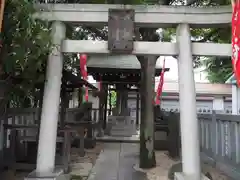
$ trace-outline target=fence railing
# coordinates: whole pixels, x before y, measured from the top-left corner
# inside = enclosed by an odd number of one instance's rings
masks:
[[[37,124],[39,120],[39,116],[40,110],[39,108],[11,108],[7,110],[6,124],[26,125],[35,125]],[[79,108],[67,108],[66,111],[66,118],[65,116],[66,121],[70,121],[73,120],[74,116],[78,111],[79,113]],[[93,107],[92,112],[92,118],[96,123],[98,120],[98,113],[99,109],[94,109]]]
[[[10,134],[11,130],[11,126],[15,126],[15,129],[17,124],[19,134],[24,137],[31,137],[36,136],[38,131],[36,129],[40,122],[39,123],[40,117],[40,109],[38,108],[11,108],[7,110],[7,115],[4,120],[5,127],[9,126],[8,127],[5,131],[6,135],[4,136],[8,137]],[[78,111],[79,113],[80,108],[68,108],[67,107],[66,112],[65,122],[72,121],[74,121],[75,115]],[[98,113],[98,109],[92,109],[92,118],[93,122],[97,122],[99,114]],[[10,147],[10,142],[9,140],[5,140],[6,147]]]
[[[199,114],[198,117],[200,125],[200,145],[202,154],[207,157],[211,158],[216,166],[227,174],[231,177],[235,179],[240,179],[240,116],[236,115],[217,114],[214,110],[212,114]]]
[[[211,114],[198,114],[199,125],[200,141],[200,145],[202,154],[212,160],[216,166],[227,174],[231,177],[235,179],[240,179],[240,116],[236,115],[224,114],[217,114],[214,110]],[[39,115],[40,109],[36,108],[28,108],[22,109],[8,109],[8,115],[5,121],[8,124],[25,125],[29,125],[29,126],[38,124],[39,119]],[[77,108],[70,108],[66,110],[66,121],[67,121],[74,117],[75,113],[77,113],[79,109]],[[92,109],[92,119],[94,122],[98,122],[99,114],[99,109]],[[24,129],[22,134],[27,135],[28,133]]]

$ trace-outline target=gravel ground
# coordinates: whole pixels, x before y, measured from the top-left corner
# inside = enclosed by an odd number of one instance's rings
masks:
[[[180,162],[167,157],[169,156],[163,151],[156,151],[156,158],[157,164],[156,168],[153,168],[149,170],[145,170],[139,169],[136,165],[135,168],[137,170],[142,171],[146,173],[149,180],[169,180],[168,177],[168,171],[174,163],[175,164]],[[213,179],[214,180],[230,180],[230,178],[229,178],[220,171],[206,164],[205,165],[206,171],[209,172]]]
[[[77,177],[82,177],[82,179],[86,179],[87,178],[99,155],[103,148],[103,144],[101,143],[97,143],[96,147],[93,149],[85,149],[86,153],[84,157],[80,157],[78,154],[78,149],[74,148],[72,148],[71,157],[70,171],[70,175],[73,177],[76,177],[73,179],[77,179]]]
[[[94,149],[92,149],[86,150],[86,154],[83,158],[78,155],[78,149],[74,148],[72,149],[71,156],[71,163],[72,171],[69,173],[74,176],[79,176],[83,177],[83,180],[86,179],[90,171],[95,163],[98,156],[103,149],[103,144],[99,143],[98,143]],[[157,167],[149,170],[143,170],[137,167],[139,166],[135,164],[134,168],[135,170],[145,172],[147,175],[148,180],[168,180],[168,171],[174,163],[175,164],[180,162],[167,157],[169,156],[163,151],[156,151],[156,155]],[[0,180],[23,180],[25,175],[27,175],[27,172],[23,173],[14,173],[14,171],[10,170],[9,170],[1,174],[0,175]],[[207,172],[210,172],[211,177],[212,175],[213,180],[230,180],[224,173],[214,168],[209,165],[205,164],[205,168]]]
[[[101,143],[97,143],[96,147],[93,149],[86,149],[86,153],[84,157],[80,157],[77,152],[79,150],[75,148],[72,148],[71,157],[71,161],[72,171],[70,174],[74,176],[75,175],[79,176],[79,173],[83,173],[83,174],[91,170],[92,166],[94,165],[96,160],[98,156],[102,150],[103,147]],[[16,172],[16,174],[13,170],[9,170],[7,171],[6,171],[1,174],[0,175],[0,180],[24,180],[24,178],[29,172]],[[77,170],[76,172],[76,168],[78,168]],[[74,167],[75,164],[75,169]]]

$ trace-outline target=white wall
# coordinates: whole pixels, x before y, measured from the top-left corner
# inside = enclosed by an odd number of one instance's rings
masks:
[[[197,100],[196,104],[198,113],[212,113],[212,110],[220,110],[225,113],[231,113],[231,109],[232,107],[231,102],[227,101],[229,102],[213,99],[215,100]],[[167,111],[179,111],[179,104],[178,100],[162,100],[161,104],[161,108],[162,108]],[[136,108],[136,100],[134,99],[129,99],[128,102],[128,107],[136,114],[135,110]],[[132,94],[131,97],[133,97]],[[215,107],[218,106],[218,108]]]

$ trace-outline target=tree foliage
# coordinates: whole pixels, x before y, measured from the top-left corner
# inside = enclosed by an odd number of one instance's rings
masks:
[[[211,83],[223,83],[231,76],[232,72],[232,67],[231,58],[229,57],[196,57],[195,60],[194,64],[195,62],[196,67],[203,66],[206,68],[205,70],[207,74],[207,77]],[[227,27],[214,28],[202,29],[192,29],[191,33],[193,37],[195,42],[205,42],[226,43],[230,43],[231,41],[231,27],[229,26]],[[230,0],[210,0],[206,1],[198,1],[193,5],[198,6],[213,6],[228,5],[232,4]]]
[[[11,79],[13,84],[9,90],[10,99],[13,104],[14,101],[14,106],[23,105],[22,103],[27,99],[28,103],[30,101],[29,97],[33,98],[33,90],[35,86],[38,82],[43,82],[44,76],[45,67],[45,63],[52,45],[51,46],[50,30],[48,22],[42,21],[38,19],[33,19],[32,15],[35,11],[34,7],[33,5],[34,1],[19,0],[8,0],[6,2],[3,23],[3,31],[2,35],[3,41],[3,46],[1,50],[1,63],[2,69],[1,74],[1,78],[7,78]]]
[[[108,103],[110,100],[110,103],[112,107],[112,108],[116,107],[117,95],[116,91],[110,91],[110,93],[108,95]]]

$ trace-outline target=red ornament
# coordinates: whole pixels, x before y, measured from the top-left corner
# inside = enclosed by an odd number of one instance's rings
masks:
[[[157,90],[155,104],[158,105],[160,104],[160,97],[162,93],[164,81],[165,66],[165,58],[164,58],[162,70],[160,75],[160,79]]]
[[[79,57],[80,64],[80,68],[81,74],[83,79],[87,81],[88,80],[87,67],[87,55],[85,54],[81,54]],[[88,101],[88,87],[85,86],[85,100]]]
[[[81,54],[80,57],[80,68],[82,76],[86,81],[87,75],[87,55],[85,54]]]

